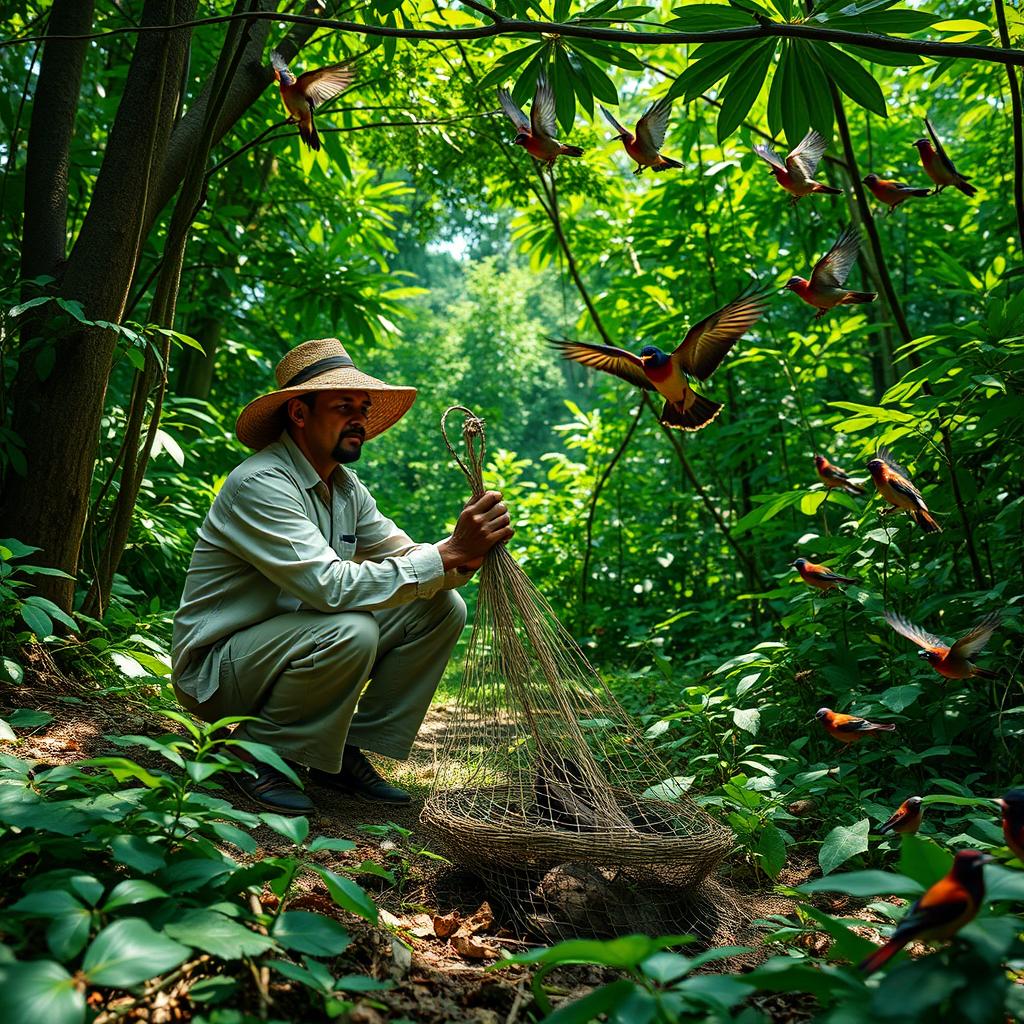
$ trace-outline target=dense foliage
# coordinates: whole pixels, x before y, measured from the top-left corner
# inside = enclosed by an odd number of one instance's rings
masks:
[[[927,45],[1019,46],[1024,29],[1019,9],[977,2],[817,4],[806,18],[797,2],[628,6],[501,0],[497,16],[569,23],[584,34],[526,31],[475,38],[395,38],[372,29],[467,30],[496,23],[478,5],[411,0],[352,5],[212,4],[207,13],[267,11],[355,19],[349,31],[281,20],[250,24],[267,39],[254,62],[231,65],[231,28],[215,22],[192,29],[173,125],[185,124],[225,67],[257,78],[252,98],[199,160],[204,176],[173,300],[166,299],[176,210],[165,166],[152,160],[158,202],[124,277],[124,302],[70,287],[104,198],[100,184],[138,39],[133,27],[187,17],[188,2],[96,5],[68,151],[67,218],[49,271],[25,259],[30,231],[39,62],[49,3],[3,14],[0,55],[2,124],[0,466],[8,496],[0,563],[0,631],[7,706],[19,706],[29,645],[45,644],[65,665],[168,710],[168,633],[197,528],[226,473],[248,453],[232,436],[237,410],[268,387],[283,351],[303,339],[338,335],[367,372],[421,389],[411,413],[366,452],[357,470],[388,514],[424,541],[444,537],[466,496],[437,431],[441,411],[458,402],[487,418],[490,478],[514,510],[514,553],[660,748],[668,775],[734,829],[737,871],[751,884],[772,884],[788,863],[815,862],[833,889],[860,898],[917,895],[963,846],[1006,852],[991,800],[1024,777],[1020,602],[1024,591],[1024,503],[1018,462],[1024,431],[1024,228],[1015,211],[1017,68]],[[204,732],[188,735],[148,741],[173,769],[156,775],[126,759],[41,772],[5,753],[0,860],[19,882],[3,896],[0,975],[29,1001],[50,994],[59,1020],[83,1020],[85,986],[130,988],[203,952],[227,962],[271,963],[331,1014],[346,1011],[346,991],[369,983],[324,966],[348,943],[339,924],[286,909],[291,885],[320,841],[295,833],[296,856],[242,868],[226,859],[224,842],[248,853],[255,819],[203,790],[226,762]],[[819,967],[799,937],[826,931],[833,966],[863,957],[866,941],[807,900],[765,934],[785,953],[748,975],[708,978],[656,937],[529,954],[527,960],[609,963],[626,977],[551,1020],[761,1020],[743,1001],[755,990],[810,992],[835,1023],[883,1018],[1000,1020],[1021,1014],[1021,870],[989,866],[990,905],[949,951],[895,967],[871,991],[849,966]],[[666,435],[648,401],[623,381],[557,360],[548,338],[675,349],[688,326],[753,284],[774,291],[767,315],[739,342],[704,391],[726,408],[700,433]],[[325,149],[312,155],[284,119],[266,53],[282,42],[297,71],[355,57],[357,82],[317,115]],[[893,610],[949,641],[997,609],[1004,619],[980,660],[998,678],[943,681],[882,618]],[[502,83],[525,105],[543,69],[555,85],[560,137],[587,152],[544,171],[515,145],[494,93]],[[851,222],[863,241],[851,284],[882,293],[874,304],[843,307],[821,319],[781,284],[807,272]],[[929,186],[913,146],[927,116],[979,193],[971,199],[951,188],[884,213],[860,183],[868,172]],[[772,137],[783,154],[811,126],[831,141],[819,178],[845,191],[790,203],[751,147]],[[605,104],[628,126],[666,91],[676,98],[664,151],[684,168],[638,176],[595,106]],[[863,465],[886,445],[922,491],[943,532],[927,535],[901,514],[886,516]],[[785,36],[665,44],[640,33],[754,30],[766,23],[885,35],[903,48]],[[821,705],[896,724],[896,732],[841,749],[811,717]],[[872,830],[912,793],[925,797],[924,838],[878,844]],[[842,592],[812,592],[789,566],[800,555],[857,579]],[[867,486],[865,498],[822,489],[811,457],[822,452]],[[376,910],[353,881],[323,878],[338,905],[371,919]],[[74,363],[98,337],[112,345],[98,384]],[[105,953],[128,933],[140,964],[104,974]],[[239,895],[266,882],[279,901],[273,914],[253,910]],[[96,423],[61,398],[78,388],[93,395]],[[39,723],[25,710],[3,724],[5,740]],[[903,911],[880,901],[868,907],[884,923]],[[209,985],[195,1001],[230,998]],[[75,544],[49,551],[63,530]],[[538,1014],[551,1010],[538,982]],[[627,38],[586,38],[612,28]]]

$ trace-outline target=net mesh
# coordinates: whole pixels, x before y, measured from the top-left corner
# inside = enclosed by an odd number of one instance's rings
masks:
[[[736,930],[744,916],[729,891],[711,875],[732,844],[732,835],[673,785],[660,759],[503,544],[491,549],[479,573],[479,596],[461,686],[450,726],[446,731],[431,793],[421,815],[450,859],[481,876],[524,928],[548,942],[576,936],[607,937],[641,931],[653,934],[691,933],[707,938]],[[485,445],[484,422],[462,406],[453,406],[441,418],[445,442],[470,483],[474,498],[484,493],[482,470]],[[464,458],[453,448],[445,425],[453,412],[463,413]]]

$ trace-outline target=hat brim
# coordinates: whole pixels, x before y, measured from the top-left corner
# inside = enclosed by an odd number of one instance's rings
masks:
[[[331,390],[361,390],[370,393],[372,402],[366,425],[366,440],[370,439],[386,431],[405,415],[415,400],[417,392],[416,388],[389,385],[352,367],[330,370],[297,386],[280,389],[253,400],[240,413],[236,421],[236,434],[239,440],[250,449],[260,451],[279,437],[284,425],[279,413],[286,402],[292,398],[312,392]]]

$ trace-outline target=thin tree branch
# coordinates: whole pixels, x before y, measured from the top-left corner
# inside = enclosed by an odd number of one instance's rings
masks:
[[[541,20],[506,20],[469,29],[415,29],[320,18],[277,12],[260,12],[258,19],[328,28],[355,35],[428,40],[489,38],[512,35],[548,35],[641,45],[665,45],[737,42],[770,38],[792,38],[857,46],[874,50],[955,59],[970,59],[1024,67],[1024,51],[1008,48],[901,38],[892,36],[763,19],[751,26],[696,32],[649,32],[598,28],[576,23],[563,23]],[[51,38],[95,40],[121,34],[153,31],[176,32],[232,21],[239,15],[220,15],[171,25],[124,27],[81,36],[56,36]],[[0,48],[35,42],[41,37],[29,35],[0,41]]]
[[[1014,203],[1022,253],[1024,253],[1024,113],[1022,109],[1021,89],[1020,82],[1013,67],[1006,67],[1009,88],[1014,149]],[[1004,48],[1011,47],[1005,14],[1003,0],[993,0],[1000,40]]]

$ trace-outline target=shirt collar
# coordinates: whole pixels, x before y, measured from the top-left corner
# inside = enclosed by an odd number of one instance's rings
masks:
[[[288,458],[298,475],[301,486],[306,490],[317,488],[325,489],[322,479],[290,435],[289,431],[284,429],[279,439]],[[340,490],[347,490],[351,485],[351,477],[340,464],[333,473],[332,480],[335,487]]]

